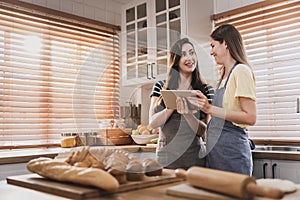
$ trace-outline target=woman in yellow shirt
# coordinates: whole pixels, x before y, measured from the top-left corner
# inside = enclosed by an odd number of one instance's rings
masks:
[[[228,171],[250,175],[252,174],[252,159],[250,147],[248,140],[248,136],[245,128],[256,123],[256,97],[255,80],[253,72],[247,60],[247,59],[241,35],[233,25],[227,24],[219,27],[214,30],[211,35],[211,54],[215,59],[217,64],[223,66],[221,76],[214,98],[213,103],[210,105],[207,99],[200,91],[195,92],[199,98],[193,98],[189,99],[192,104],[199,107],[199,109],[212,116],[207,128],[207,149],[206,166],[210,168]]]

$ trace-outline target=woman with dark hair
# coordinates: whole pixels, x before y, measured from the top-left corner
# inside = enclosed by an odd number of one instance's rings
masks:
[[[214,30],[211,35],[211,55],[215,58],[217,65],[222,65],[221,76],[214,98],[212,106],[202,91],[196,91],[198,98],[189,98],[190,102],[204,112],[212,116],[208,125],[206,146],[208,154],[206,158],[206,167],[250,175],[252,174],[252,157],[247,133],[245,130],[248,126],[256,124],[256,96],[255,79],[253,71],[247,60],[242,38],[238,30],[233,25],[227,24],[219,27]]]
[[[184,98],[177,97],[177,109],[172,109],[166,108],[160,92],[162,90],[198,90],[205,94],[209,100],[213,98],[213,88],[205,83],[205,82],[200,76],[198,65],[198,61],[193,44],[186,38],[184,38],[177,41],[170,50],[169,57],[169,69],[166,81],[158,81],[154,86],[151,95],[151,103],[149,113],[150,125],[154,128],[159,127],[159,137],[157,151],[157,159],[164,167],[173,169],[178,168],[184,168],[186,169],[192,166],[204,166],[204,159],[199,157],[200,147],[199,141],[201,136],[204,136],[206,129],[206,125],[208,121],[208,115],[200,111],[190,110],[188,106],[188,101]]]

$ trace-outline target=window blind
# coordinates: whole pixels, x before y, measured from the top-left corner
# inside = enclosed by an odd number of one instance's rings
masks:
[[[246,48],[249,60],[254,70],[256,76],[257,96],[257,121],[255,126],[249,128],[249,136],[254,138],[259,137],[300,137],[300,113],[297,113],[297,99],[300,98],[300,83],[299,79],[300,73],[300,1],[272,0],[274,1],[265,1],[227,12],[218,14],[212,17],[216,26],[227,23],[233,24],[241,32]]]
[[[82,18],[57,11],[14,0],[5,0],[0,2],[0,96],[1,100],[0,111],[0,149],[48,146],[57,146],[60,142],[62,132],[73,132],[92,131],[98,128],[98,122],[102,119],[113,119],[119,117],[119,85],[120,73],[119,50],[119,39],[117,34],[120,27]]]

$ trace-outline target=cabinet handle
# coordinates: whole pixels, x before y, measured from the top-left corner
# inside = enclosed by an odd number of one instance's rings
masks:
[[[275,162],[272,166],[272,177],[274,180],[275,176],[275,168],[277,165]]]
[[[148,63],[147,65],[146,76],[147,74],[147,79],[149,79],[150,81],[151,77],[149,75],[149,66],[152,65]]]
[[[264,163],[263,166],[263,178],[266,178],[266,168],[268,165],[268,163]]]
[[[153,76],[154,67],[155,63],[151,63],[151,76],[153,79],[157,78]]]

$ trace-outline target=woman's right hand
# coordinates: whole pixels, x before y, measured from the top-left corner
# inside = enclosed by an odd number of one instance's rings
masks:
[[[176,101],[177,105],[177,109],[176,107],[178,113],[184,115],[196,113],[198,109],[191,109],[189,105],[187,104],[189,104],[187,99],[183,97],[177,97]]]
[[[201,91],[197,90],[192,92],[197,96],[195,97],[188,97],[189,102],[194,106],[195,106],[201,110],[202,111],[208,114],[211,114],[211,111],[212,107],[210,103],[209,103],[207,98]]]

